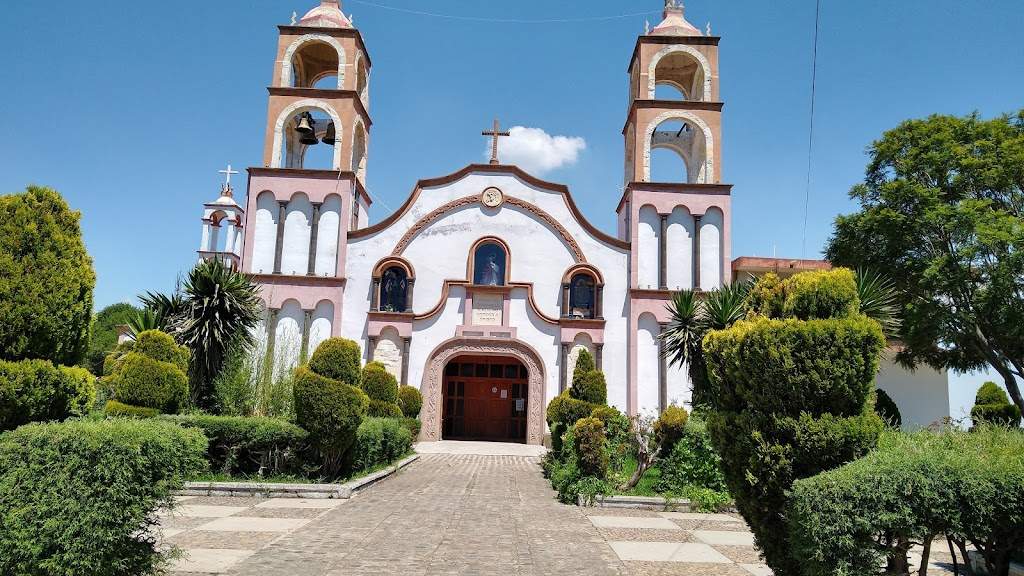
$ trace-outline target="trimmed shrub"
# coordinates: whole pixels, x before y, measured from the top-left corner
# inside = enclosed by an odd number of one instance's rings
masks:
[[[682,494],[691,488],[696,487],[720,493],[727,492],[727,488],[721,468],[721,460],[714,448],[707,430],[707,424],[695,414],[689,418],[681,436],[659,465],[661,473],[653,489],[659,493]]]
[[[172,364],[187,373],[189,358],[188,349],[175,343],[174,339],[168,334],[159,330],[149,330],[139,333],[132,348],[133,352],[139,353],[155,360]]]
[[[574,442],[574,448],[578,461],[579,470],[582,476],[593,477],[603,480],[607,475],[609,462],[609,458],[606,446],[606,439],[603,422],[595,418],[587,417],[576,422],[572,427]]]
[[[782,306],[782,316],[787,317],[794,317],[802,320],[846,317],[855,314],[859,308],[859,301],[855,276],[852,270],[844,268],[835,268],[831,270],[811,271],[797,274],[784,281],[783,286],[784,299]]]
[[[45,360],[26,360],[17,362],[0,362],[0,431],[12,429],[29,422],[36,421],[62,420],[70,416],[78,416],[87,413],[94,403],[96,394],[95,378],[83,368],[57,367]]]
[[[353,469],[360,471],[368,470],[381,465],[392,463],[410,452],[413,438],[409,431],[403,424],[400,419],[390,418],[375,418],[371,417],[364,420],[358,427],[354,449]]]
[[[206,440],[200,432],[153,420],[72,421],[61,424],[31,424],[0,436],[0,541],[0,573],[33,576],[73,575],[114,576],[152,573],[165,562],[166,549],[158,548],[158,510],[175,506],[171,491],[182,487],[184,479],[203,471]]]
[[[593,357],[586,348],[582,348],[577,357],[570,385],[575,386],[578,380],[595,369],[595,363]]]
[[[899,409],[897,405],[885,391],[881,389],[876,389],[875,412],[885,423],[891,427],[899,429],[902,425],[902,417]]]
[[[121,358],[133,349],[134,345],[133,341],[128,340],[119,344],[104,358],[103,365],[102,376],[107,377],[111,375],[116,368]]]
[[[1020,426],[1021,420],[1021,411],[1016,405],[1010,403],[1007,394],[993,382],[985,382],[977,391],[975,404],[971,411],[971,417],[975,427],[985,423],[1016,428]]]
[[[689,414],[684,408],[674,405],[670,405],[662,412],[654,423],[653,430],[657,443],[662,447],[662,454],[670,454],[676,443],[684,436]]]
[[[883,436],[879,449],[862,459],[833,470],[794,483],[787,513],[794,551],[808,576],[843,574],[878,574],[883,564],[889,573],[917,573],[917,568],[908,564],[907,554],[914,541],[930,544],[936,535],[947,535],[964,557],[969,543],[983,555],[988,574],[1007,574],[1012,551],[1024,545],[1024,500],[1016,496],[1024,490],[1024,435],[1020,431],[984,425],[976,432],[949,431],[942,433],[922,432],[905,435],[892,430]]]
[[[399,389],[399,394],[398,403],[404,416],[408,418],[417,418],[421,410],[423,401],[422,395],[418,389],[412,386],[406,385],[402,385]]]
[[[364,367],[361,374],[361,382],[360,386],[370,399],[384,403],[397,404],[399,395],[399,388],[398,383],[395,377],[387,371],[385,366],[378,362],[371,362]]]
[[[119,418],[152,418],[159,415],[160,411],[156,409],[128,405],[114,400],[108,400],[104,406],[104,412],[108,417]]]
[[[371,398],[369,401],[367,415],[371,417],[386,418],[402,418],[403,416],[401,409],[397,404],[376,400]]]
[[[421,428],[421,423],[417,418],[403,417],[401,420],[402,425],[409,430],[413,442],[417,441]]]
[[[571,397],[566,391],[553,399],[549,404],[546,411],[547,421],[550,426],[561,423],[564,427],[563,431],[574,424],[578,420],[587,417],[592,413],[595,406],[588,402]]]
[[[358,388],[316,373],[304,365],[296,369],[293,388],[295,399],[296,422],[309,433],[309,440],[320,456],[324,473],[329,476],[337,476],[343,469],[346,456],[355,441],[357,429],[368,411],[369,398]]]
[[[596,405],[603,405],[607,403],[607,387],[604,374],[600,371],[592,370],[582,374],[576,379],[574,375],[574,381],[569,391],[571,397]]]
[[[309,369],[321,376],[339,381],[356,387],[360,386],[360,349],[358,344],[354,341],[342,338],[329,338],[320,344],[313,353],[308,363]]]
[[[632,452],[633,447],[630,432],[631,423],[628,417],[617,409],[610,406],[598,406],[591,412],[591,417],[600,420],[603,424],[606,436],[609,456],[609,470],[621,470]]]
[[[119,360],[117,367],[109,378],[115,400],[125,404],[155,409],[168,413],[174,413],[184,406],[188,397],[188,383],[184,372],[174,364],[157,360],[134,351],[127,354]]]
[[[753,313],[770,318],[780,318],[783,314],[783,303],[784,299],[783,282],[774,272],[769,272],[750,285],[746,296],[747,308]]]
[[[188,415],[164,416],[160,419],[185,427],[201,429],[210,442],[207,453],[207,459],[212,470],[228,474],[265,474],[269,475],[288,472],[294,469],[296,456],[303,450],[307,432],[295,425],[281,419],[261,417],[243,417],[196,414]]]
[[[768,565],[780,576],[800,574],[800,564],[793,554],[785,512],[787,493],[793,482],[842,465],[866,454],[875,446],[884,425],[872,409],[871,402],[880,353],[885,342],[879,323],[853,312],[857,307],[856,286],[851,272],[839,270],[797,274],[784,283],[785,300],[782,312],[799,318],[770,319],[760,316],[738,322],[728,329],[710,331],[702,342],[713,406],[708,421],[709,434],[721,459],[724,476],[738,508],[752,529]]]

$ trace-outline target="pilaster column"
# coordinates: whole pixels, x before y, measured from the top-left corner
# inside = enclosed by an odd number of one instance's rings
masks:
[[[411,341],[411,337],[403,337],[402,340],[403,346],[402,350],[401,373],[401,377],[400,384],[408,384],[409,353]]]
[[[284,201],[278,200],[279,208],[279,216],[278,216],[274,263],[273,274],[281,274],[283,246],[283,239],[285,227],[286,210],[288,202]]]
[[[203,224],[200,251],[210,251],[210,242],[211,220],[205,218],[202,220]]]
[[[405,312],[412,312],[413,298],[413,294],[415,282],[415,278],[409,278],[407,281],[406,299],[405,306]]]
[[[381,279],[375,276],[372,281],[371,302],[370,311],[378,311],[379,307],[379,292]]]
[[[568,368],[567,363],[569,344],[562,343],[560,347],[560,367],[559,392],[560,394],[565,391]]]
[[[318,228],[322,203],[312,203],[313,209],[310,240],[309,247],[308,266],[307,275],[315,275],[316,252],[318,239]]]
[[[308,357],[308,352],[310,332],[310,325],[311,323],[313,310],[304,310],[304,322],[301,341],[300,356],[300,361],[305,361]]]
[[[660,218],[659,251],[659,289],[663,290],[667,289],[667,221],[668,215],[661,213]]]
[[[659,323],[660,328],[658,341],[659,363],[658,373],[659,391],[659,412],[664,411],[668,405],[668,396],[667,373],[668,372],[667,359],[665,353],[665,344],[662,337],[667,327],[667,323]]]
[[[374,360],[374,352],[378,338],[379,337],[373,336],[368,336],[367,361],[372,363]]]
[[[599,371],[603,371],[603,343],[595,343],[595,368]]]
[[[603,319],[603,284],[596,285],[595,304],[595,319]]]
[[[561,317],[568,317],[570,310],[570,304],[569,300],[570,296],[570,283],[562,283],[562,294]]]
[[[700,280],[701,276],[700,272],[701,264],[700,260],[701,256],[700,249],[700,237],[701,219],[703,215],[695,215],[694,218],[693,255],[693,290],[700,290]]]

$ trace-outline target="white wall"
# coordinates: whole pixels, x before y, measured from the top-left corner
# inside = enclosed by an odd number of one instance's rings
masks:
[[[638,287],[655,289],[659,288],[659,250],[660,218],[655,209],[650,206],[642,206],[639,212],[639,220],[637,233],[638,277]]]
[[[375,347],[373,357],[374,361],[379,362],[401,383],[402,347],[401,339],[396,329],[389,326],[382,331]]]
[[[721,286],[722,272],[722,257],[721,253],[722,241],[722,234],[724,219],[722,212],[716,208],[710,208],[701,220],[700,237],[700,264],[701,268],[700,283],[701,290],[712,290]]]
[[[660,327],[653,315],[649,313],[644,313],[639,317],[637,339],[638,408],[640,413],[649,414],[657,414],[659,410],[659,365],[660,361],[657,337],[660,331]]]
[[[308,354],[311,355],[316,349],[318,345],[331,336],[332,325],[334,314],[334,306],[332,302],[325,300],[318,303],[311,317],[311,324],[308,337]]]
[[[948,375],[946,371],[938,371],[923,365],[912,372],[898,365],[889,357],[884,356],[880,364],[880,369],[876,379],[876,387],[886,391],[897,405],[901,413],[904,429],[914,429],[923,427],[950,415]]]
[[[683,406],[690,410],[691,405],[692,393],[690,380],[686,365],[672,365],[670,361],[666,360],[666,364],[668,368],[667,378],[668,396],[668,403],[680,406]]]
[[[277,223],[279,208],[272,192],[261,192],[257,198],[257,209],[255,217],[255,228],[253,234],[253,252],[250,270],[255,273],[273,273],[276,245]]]
[[[275,335],[273,377],[278,377],[298,364],[305,317],[304,311],[296,300],[286,300],[278,313],[277,325]]]
[[[281,273],[288,275],[305,275],[308,271],[309,251],[311,234],[312,206],[305,194],[300,193],[293,196],[287,205],[284,229]]]
[[[330,195],[325,200],[321,207],[318,225],[318,233],[314,268],[316,276],[336,276],[340,223],[341,205],[341,198],[336,195]]]
[[[669,216],[666,235],[668,264],[666,272],[667,280],[667,286],[670,290],[693,289],[693,245],[694,219],[685,207],[676,207]]]

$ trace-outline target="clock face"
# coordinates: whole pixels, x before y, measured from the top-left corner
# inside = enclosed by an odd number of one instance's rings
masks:
[[[503,200],[502,192],[496,188],[489,188],[484,190],[481,197],[481,201],[484,205],[492,208],[500,205]]]

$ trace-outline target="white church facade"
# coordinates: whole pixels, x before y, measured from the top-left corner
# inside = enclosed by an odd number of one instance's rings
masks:
[[[370,198],[364,187],[371,122],[369,92],[371,60],[359,33],[335,0],[325,0],[295,23],[279,27],[278,53],[269,98],[263,166],[249,168],[246,206],[236,203],[230,188],[205,209],[201,257],[219,257],[256,279],[268,312],[259,334],[281,370],[298,363],[326,338],[338,335],[360,343],[364,362],[381,361],[403,383],[421,388],[424,397],[421,440],[468,438],[542,442],[545,433],[544,408],[566,387],[579,350],[588,349],[607,378],[609,402],[628,413],[651,412],[690,401],[686,371],[661,359],[658,336],[670,317],[666,305],[675,289],[711,290],[731,281],[736,263],[730,257],[731,186],[722,182],[721,101],[718,84],[718,38],[701,32],[685,20],[682,7],[668,0],[663,22],[638,39],[629,67],[630,102],[624,123],[624,192],[617,206],[617,231],[607,234],[586,221],[566,186],[541,180],[499,159],[499,127],[490,132],[495,143],[491,163],[469,165],[455,173],[418,181],[402,207],[372,226],[369,221]],[[660,147],[678,153],[686,169],[677,182],[651,182],[651,151]],[[330,167],[313,169],[305,165],[312,146],[330,147]],[[680,98],[658,99],[654,90],[661,85],[673,86]],[[755,274],[739,265],[737,273]]]

